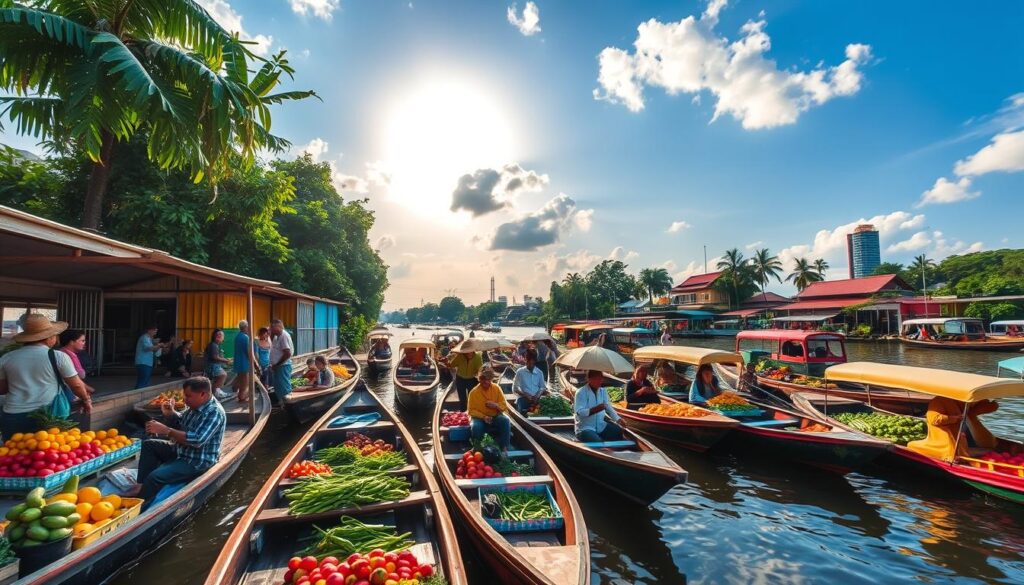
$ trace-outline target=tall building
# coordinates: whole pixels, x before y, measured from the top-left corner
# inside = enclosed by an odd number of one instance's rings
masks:
[[[853,233],[847,235],[849,278],[860,278],[872,275],[875,269],[881,264],[879,234],[878,230],[872,224],[861,224],[856,227]]]
[[[508,303],[508,297],[503,295],[497,297],[497,301],[499,304],[503,304],[507,305]]]
[[[489,299],[491,303],[495,302],[495,278],[493,275],[490,279],[490,295]]]

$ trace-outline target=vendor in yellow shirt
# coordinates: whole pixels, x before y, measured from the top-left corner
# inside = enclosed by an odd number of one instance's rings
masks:
[[[507,414],[508,404],[500,387],[493,383],[495,372],[490,366],[483,366],[479,371],[477,379],[479,383],[468,394],[468,411],[471,421],[471,433],[474,440],[480,441],[486,432],[494,438],[503,452],[507,452],[510,444],[511,425]]]
[[[449,366],[453,373],[453,377],[461,408],[465,408],[467,403],[467,393],[476,386],[478,373],[483,365],[482,357],[480,353],[471,351],[467,352],[463,352],[455,350],[453,356],[449,358]]]

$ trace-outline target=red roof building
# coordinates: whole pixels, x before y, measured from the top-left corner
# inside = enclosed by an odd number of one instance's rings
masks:
[[[670,290],[671,304],[683,309],[705,309],[716,310],[727,309],[729,305],[729,299],[727,295],[713,286],[716,280],[721,276],[722,272],[719,271],[691,276]]]
[[[796,295],[796,300],[801,301],[816,299],[844,299],[857,298],[865,301],[876,295],[886,293],[895,293],[901,296],[913,293],[914,289],[897,275],[878,275],[852,279],[815,282]]]

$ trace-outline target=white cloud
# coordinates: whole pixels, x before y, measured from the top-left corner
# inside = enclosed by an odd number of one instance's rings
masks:
[[[952,182],[943,177],[939,177],[936,181],[932,188],[923,192],[919,201],[915,207],[920,207],[931,204],[946,204],[973,199],[981,195],[980,191],[970,191],[971,179],[967,177],[962,178],[956,182]]]
[[[269,54],[273,41],[273,36],[260,34],[250,35],[243,27],[242,23],[243,17],[235,11],[227,0],[197,0],[199,5],[203,7],[222,27],[230,32],[238,32],[241,39],[256,43],[248,46],[250,50],[257,55],[262,56]]]
[[[344,174],[336,170],[333,174],[333,181],[339,192],[352,192],[360,194],[365,194],[369,192],[369,183],[363,178],[357,176]]]
[[[535,269],[548,277],[560,279],[566,272],[585,272],[591,269],[605,258],[595,254],[586,249],[582,249],[575,252],[563,255],[549,254],[535,262]]]
[[[396,238],[392,235],[386,234],[379,237],[374,248],[378,251],[382,251],[395,246],[396,244]]]
[[[332,19],[333,13],[340,6],[340,0],[288,0],[293,12],[305,16],[308,12],[319,18],[329,21]]]
[[[932,235],[934,239],[932,248],[930,254],[931,257],[937,260],[953,255],[959,255],[976,252],[981,252],[984,248],[984,244],[978,241],[968,245],[964,242],[959,240],[951,243],[946,239],[941,231],[934,231]]]
[[[742,36],[734,42],[715,32],[719,13],[726,4],[725,0],[712,0],[701,18],[690,16],[677,22],[663,23],[653,18],[639,25],[633,53],[614,47],[606,47],[599,55],[599,89],[594,90],[595,98],[623,104],[631,111],[639,111],[644,108],[643,86],[661,87],[670,95],[708,91],[716,98],[714,120],[727,113],[740,121],[745,129],[762,129],[795,123],[801,113],[837,97],[853,95],[860,90],[863,77],[861,68],[871,60],[871,47],[863,44],[848,44],[845,50],[846,60],[834,67],[820,65],[809,71],[781,69],[775,61],[764,56],[772,48],[764,20],[749,21],[741,27]]]
[[[521,18],[517,13],[517,5],[513,3],[507,10],[507,16],[508,22],[516,27],[524,36],[531,36],[541,31],[540,23],[539,8],[533,1],[529,1],[525,4]]]
[[[632,250],[626,251],[623,246],[616,246],[609,254],[607,259],[613,260],[617,260],[625,262],[628,262],[639,257],[639,253]]]
[[[577,228],[582,232],[587,232],[591,229],[593,221],[594,209],[586,209],[582,210],[578,210],[574,216],[574,222]]]
[[[913,215],[904,211],[895,211],[888,214],[865,218],[829,229],[819,230],[815,235],[813,243],[792,245],[780,251],[778,255],[787,271],[794,265],[794,259],[803,257],[812,260],[822,258],[828,261],[836,268],[836,263],[846,264],[846,256],[847,234],[852,233],[857,226],[864,223],[873,224],[878,231],[882,241],[890,240],[901,231],[919,229],[924,226],[925,216],[921,214]]]
[[[676,284],[677,284],[692,276],[705,273],[705,263],[702,261],[690,261],[683,269],[672,274]],[[717,262],[720,260],[720,256],[714,258],[709,258],[706,265],[708,271],[716,271]],[[661,266],[671,271],[674,270],[675,264],[669,261]]]
[[[410,276],[412,272],[412,263],[403,261],[389,267],[388,272],[389,279],[401,279]]]
[[[764,242],[759,240],[759,241],[754,242],[750,243],[745,246],[745,250],[752,251],[763,246]]]
[[[693,227],[688,222],[684,221],[673,221],[667,229],[667,233],[676,233],[688,228]]]
[[[1015,172],[1024,171],[1024,131],[1019,131],[999,134],[992,139],[991,143],[967,158],[956,163],[954,170],[958,176],[975,176],[995,172]]]
[[[371,188],[379,187],[386,188],[390,185],[391,176],[382,162],[378,161],[365,163],[365,177],[344,173],[339,170],[332,159],[329,163],[332,171],[333,181],[339,192],[351,192],[364,195],[370,192]],[[327,152],[327,143],[323,143],[322,154]],[[315,139],[309,144],[313,145],[319,139]],[[312,153],[315,161],[318,155]]]
[[[320,138],[316,137],[306,144],[298,148],[298,153],[306,153],[310,154],[313,160],[318,162],[323,154],[327,153],[329,149],[329,143]]]
[[[375,161],[366,163],[366,169],[367,179],[370,184],[380,187],[387,187],[391,184],[392,174],[390,170],[383,161]]]
[[[923,231],[914,234],[908,239],[890,245],[886,250],[889,253],[896,253],[917,251],[925,248],[932,243],[928,233]]]

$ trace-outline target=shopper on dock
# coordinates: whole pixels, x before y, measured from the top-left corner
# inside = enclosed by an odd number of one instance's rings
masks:
[[[71,360],[80,380],[84,383],[87,376],[86,372],[80,361],[79,354],[85,352],[86,342],[86,336],[84,332],[79,330],[69,329],[59,335],[60,351],[64,352]],[[96,390],[87,384],[84,385],[89,394],[93,394]],[[69,396],[69,400],[73,398],[73,396]]]
[[[524,414],[536,405],[541,397],[546,391],[546,383],[541,369],[537,367],[538,359],[537,352],[531,349],[525,353],[525,366],[517,370],[514,376],[512,387],[513,393],[517,395],[516,404],[517,409]]]
[[[274,319],[271,324],[272,345],[270,355],[270,365],[275,395],[278,400],[283,400],[292,390],[291,380],[292,372],[291,358],[294,352],[294,346],[291,338],[283,323],[280,319]]]
[[[239,402],[247,402],[249,398],[249,392],[253,360],[253,345],[251,340],[249,323],[245,320],[240,320],[238,324],[239,331],[234,342],[234,355],[232,367],[235,377],[233,388]]]
[[[230,364],[230,360],[224,357],[222,346],[224,339],[224,332],[220,329],[215,329],[211,335],[211,339],[204,352],[205,368],[206,376],[210,379],[213,386],[214,396],[219,399],[225,399],[231,396],[229,393],[223,391],[222,388],[227,378],[227,374],[226,365]]]
[[[493,383],[495,372],[490,366],[483,366],[478,373],[478,384],[469,392],[467,409],[471,420],[471,432],[473,439],[478,441],[482,439],[485,433],[491,435],[498,443],[503,452],[507,452],[510,446],[511,434],[510,418],[505,414],[508,410],[508,404],[500,387]]]
[[[618,425],[620,418],[611,403],[603,386],[604,376],[602,372],[590,369],[587,374],[587,383],[576,390],[574,399],[575,433],[577,440],[581,442],[598,442],[618,440],[622,439],[622,430]]]
[[[191,372],[193,360],[193,355],[192,351],[193,341],[190,339],[185,339],[172,351],[171,366],[170,374],[179,376],[185,378],[191,377]]]
[[[150,325],[137,340],[135,355],[135,364],[137,375],[135,389],[143,388],[149,386],[153,370],[155,366],[157,357],[164,347],[164,344],[156,343],[155,338],[158,331],[158,325]]]

